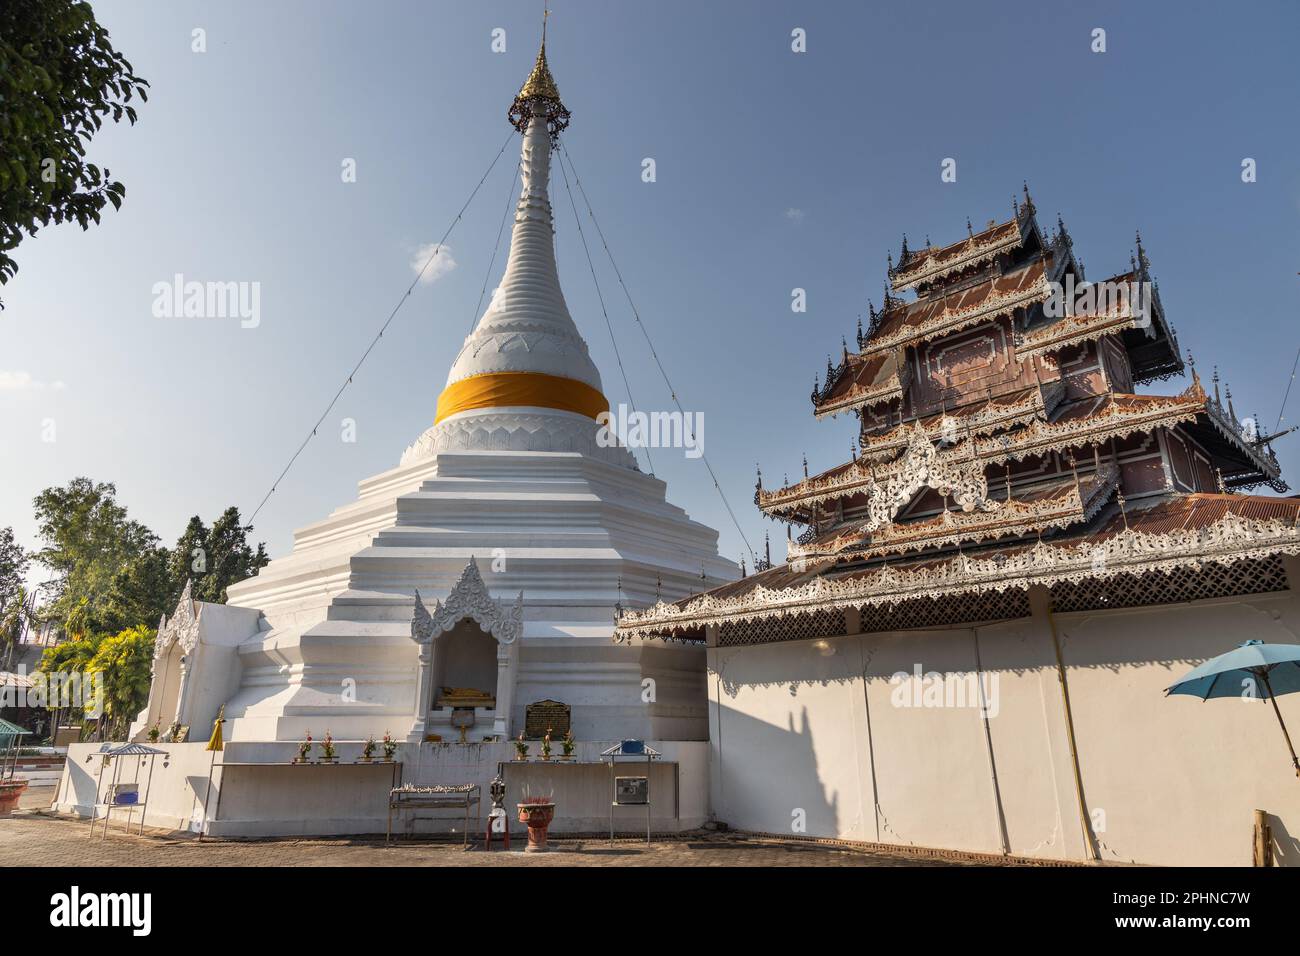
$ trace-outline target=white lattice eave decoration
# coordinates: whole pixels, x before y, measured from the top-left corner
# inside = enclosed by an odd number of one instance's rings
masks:
[[[1189,421],[1208,411],[1203,392],[1195,385],[1180,395],[1153,402],[1140,409],[1126,409],[1113,402],[1102,411],[1086,418],[1050,423],[1033,416],[1021,429],[987,437],[974,436],[936,454],[935,460],[941,467],[956,467],[975,460],[985,467],[1107,442]],[[787,489],[758,493],[758,504],[767,514],[780,515],[859,494],[871,494],[873,489],[906,471],[911,465],[906,454],[892,462],[881,464],[860,457],[851,467],[832,477],[808,479]],[[910,427],[913,442],[918,434],[928,440],[929,432],[917,422]]]
[[[914,344],[927,341],[1011,314],[1018,308],[1045,301],[1052,296],[1052,288],[1044,275],[1028,289],[1016,290],[993,296],[983,302],[958,311],[944,312],[919,326],[907,327],[879,340],[868,342],[860,354],[864,356],[909,344]]]
[[[754,622],[819,611],[893,605],[906,600],[994,592],[1155,572],[1168,574],[1185,569],[1198,570],[1207,563],[1233,564],[1239,561],[1300,554],[1300,526],[1283,521],[1246,519],[1229,512],[1216,522],[1199,529],[1152,534],[1128,529],[1100,542],[1084,541],[1054,545],[1040,542],[1021,553],[998,559],[959,555],[941,563],[910,570],[886,566],[837,580],[821,576],[794,588],[770,589],[762,584],[737,597],[716,599],[710,592],[678,604],[659,603],[645,610],[625,612],[616,627],[616,641],[672,636],[686,631],[731,622]]]
[[[866,557],[888,553],[903,553],[962,543],[990,541],[1000,538],[1022,537],[1036,531],[1065,527],[1090,521],[1107,502],[1118,485],[1119,470],[1108,461],[1090,481],[1086,493],[1076,482],[1064,497],[1032,502],[1003,501],[991,513],[944,510],[939,524],[919,534],[907,524],[889,523],[867,534],[859,525],[830,540],[802,545],[793,541],[788,547],[788,558],[795,571],[808,570],[810,559],[836,556],[843,553]]]
[[[1142,327],[1142,320],[1132,314],[1127,306],[1116,312],[1067,316],[1045,327],[1017,336],[1015,343],[1016,358],[1021,361],[1056,352],[1081,344]]]
[[[891,402],[902,398],[910,384],[910,368],[900,357],[896,363],[897,371],[888,377],[884,382],[871,386],[855,385],[844,395],[834,401],[814,406],[814,419],[819,420],[859,408],[865,408],[878,404]]]
[[[867,439],[862,448],[862,456],[883,463],[889,455],[906,447],[917,425],[921,426],[931,441],[936,441],[949,433],[961,436],[985,436],[1002,430],[1025,425],[1036,419],[1046,420],[1065,396],[1065,384],[1058,380],[1041,385],[1024,399],[1013,404],[992,404],[991,398],[986,406],[973,413],[960,417],[943,415],[928,423],[920,422],[899,425],[884,433]],[[805,489],[805,484],[801,482],[790,489]]]

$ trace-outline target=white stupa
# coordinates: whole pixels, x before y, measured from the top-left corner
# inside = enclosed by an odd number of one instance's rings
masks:
[[[717,554],[717,534],[665,500],[665,483],[640,471],[627,448],[598,445],[596,416],[608,407],[598,372],[567,307],[557,274],[548,180],[553,137],[569,120],[547,65],[544,41],[532,73],[517,97],[510,117],[522,133],[522,184],[505,272],[494,300],[462,347],[438,400],[435,421],[403,454],[397,467],[360,482],[358,499],[295,534],[293,551],[229,591],[229,607],[184,606],[161,631],[153,694],[134,731],[175,723],[206,731],[224,704],[227,741],[290,741],[328,729],[336,739],[362,740],[389,732],[401,741],[454,740],[469,708],[473,710],[472,740],[512,738],[522,730],[528,704],[550,700],[571,708],[573,733],[580,740],[707,740],[704,656],[696,647],[618,645],[611,642],[616,604],[672,600],[735,578],[735,566]]]

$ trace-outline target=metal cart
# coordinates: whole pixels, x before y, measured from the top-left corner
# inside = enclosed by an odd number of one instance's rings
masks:
[[[651,843],[651,824],[650,771],[653,761],[662,756],[659,752],[647,746],[641,741],[627,740],[601,752],[601,756],[609,765],[613,793],[610,808],[610,842],[614,840],[614,815],[616,806],[644,806],[646,813],[646,836],[647,844]],[[619,762],[641,761],[645,760],[645,777],[619,777],[616,772]],[[620,791],[620,781],[644,781],[644,787],[624,785],[624,789]]]
[[[140,813],[139,834],[143,833],[146,810],[155,757],[159,755],[166,755],[166,751],[136,743],[132,743],[113,749],[99,752],[92,756],[102,758],[100,778],[97,782],[95,803],[91,807],[90,834],[92,838],[101,812],[104,823],[103,840],[107,838],[111,813],[115,810],[127,811],[126,831],[130,833],[131,813],[138,809]],[[115,793],[120,782],[121,766],[121,757],[137,757],[134,783],[138,783],[140,766],[144,757],[149,757],[149,766],[143,794],[135,803],[115,803]],[[104,799],[103,783],[105,775],[102,771],[111,765],[113,770],[107,799]]]

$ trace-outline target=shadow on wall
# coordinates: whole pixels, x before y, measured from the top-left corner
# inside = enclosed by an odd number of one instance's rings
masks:
[[[756,719],[734,709],[722,708],[722,737],[720,743],[720,805],[716,816],[735,828],[779,834],[831,836],[841,833],[839,791],[828,788],[823,782],[809,720],[808,706],[799,707],[798,727],[795,713],[788,713],[786,727]],[[743,741],[743,745],[728,753],[727,740]]]
[[[861,756],[865,749],[859,715],[862,697],[860,648],[856,641],[840,641],[832,648],[813,642],[752,646],[720,650],[710,679],[717,681],[713,720],[716,815],[723,821],[738,828],[772,833],[827,837],[874,838],[874,816],[864,821]]]
[[[1300,867],[1300,839],[1290,833],[1281,818],[1272,814],[1268,814],[1267,819],[1273,838],[1274,866]]]

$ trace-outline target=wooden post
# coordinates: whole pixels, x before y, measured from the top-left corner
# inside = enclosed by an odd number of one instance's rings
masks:
[[[1269,867],[1273,866],[1272,851],[1271,826],[1267,823],[1267,814],[1265,810],[1255,809],[1254,814],[1253,867]]]

